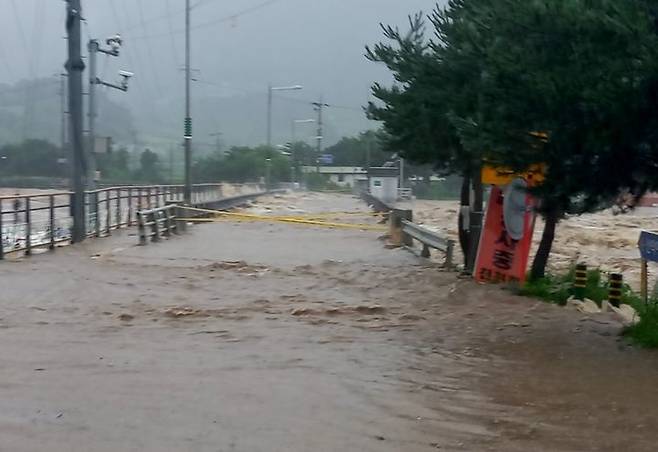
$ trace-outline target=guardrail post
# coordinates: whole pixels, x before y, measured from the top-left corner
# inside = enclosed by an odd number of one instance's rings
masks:
[[[106,223],[107,221],[106,228],[106,233],[109,237],[111,234],[111,195],[110,190],[106,190]]]
[[[97,191],[92,194],[95,208],[94,210],[95,214],[95,233],[96,237],[100,237],[101,235],[100,211],[99,192]]]
[[[121,216],[122,218],[121,211],[121,188],[118,188],[116,192],[117,196],[116,203],[116,208],[117,210],[116,215],[117,225],[117,229],[121,229]]]
[[[413,246],[413,239],[403,232],[403,227],[402,220],[412,221],[413,217],[413,212],[410,210],[395,209],[391,211],[389,218],[389,230],[390,240],[393,245],[400,246]]]
[[[27,256],[31,255],[31,251],[32,247],[31,240],[31,200],[28,196],[25,199],[25,213],[26,231],[25,235],[26,245],[25,255]]]
[[[144,218],[144,214],[140,211],[136,212],[138,227],[139,240],[140,240],[139,244],[143,246],[147,245],[148,241],[147,238]]]
[[[453,267],[454,251],[455,246],[455,242],[453,240],[449,240],[448,243],[447,247],[446,256],[445,266],[449,269]]]
[[[152,241],[155,242],[159,242],[160,240],[159,216],[159,211],[154,211],[150,213],[152,224],[152,228],[153,236]]]
[[[164,211],[165,219],[165,225],[164,234],[167,238],[171,236],[171,231],[172,227],[170,213],[170,208],[167,207]]]
[[[50,194],[49,199],[49,217],[50,239],[50,250],[55,250],[55,243],[56,239],[55,234],[55,196]]]
[[[152,198],[151,187],[147,187],[146,193],[147,203],[147,209],[149,209],[149,211],[152,207]]]
[[[186,232],[187,228],[187,222],[181,219],[185,218],[185,210],[179,206],[176,209],[176,229],[177,233],[182,233]]]
[[[4,239],[3,220],[4,215],[3,213],[3,209],[2,200],[0,200],[0,260],[4,260]]]
[[[133,203],[132,188],[128,188],[128,220],[127,225],[132,227],[133,223]]]

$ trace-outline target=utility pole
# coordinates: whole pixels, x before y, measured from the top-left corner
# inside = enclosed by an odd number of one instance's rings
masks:
[[[82,14],[80,0],[67,0],[66,21],[66,26],[68,38],[68,59],[66,66],[68,73],[69,95],[70,131],[72,173],[71,188],[73,192],[71,203],[71,211],[73,219],[72,235],[71,239],[73,243],[83,242],[86,237],[85,192],[85,174],[86,166],[83,136],[82,80],[82,76],[85,66],[81,54],[81,19]]]
[[[267,146],[270,147],[272,146],[272,114],[273,92],[273,88],[271,82],[268,86],[268,94],[267,117]]]
[[[170,145],[169,154],[169,183],[173,185],[174,183],[174,147]]]
[[[299,85],[285,86],[273,87],[271,83],[268,86],[268,93],[267,116],[267,146],[272,148],[272,118],[273,96],[274,91],[295,91],[302,90],[303,86]]]
[[[185,85],[186,97],[184,135],[185,159],[185,177],[184,202],[190,206],[192,199],[191,166],[192,156],[192,128],[190,88],[191,77],[190,54],[190,15],[191,11],[190,4],[190,0],[186,0],[186,12],[185,16],[186,34],[185,78]]]
[[[97,59],[98,53],[103,53],[110,56],[118,57],[122,42],[121,36],[117,35],[113,37],[108,38],[106,42],[111,48],[105,49],[101,48],[99,41],[95,39],[91,39],[88,44],[89,58],[89,93],[88,122],[89,128],[88,132],[89,150],[88,163],[89,167],[88,176],[88,184],[90,189],[96,189],[96,171],[97,169],[95,151],[97,110],[96,86],[101,85],[120,90],[126,92],[128,88],[128,79],[132,77],[132,73],[124,71],[119,71],[124,81],[120,84],[114,84],[103,81],[98,78],[97,71]]]
[[[315,109],[318,113],[318,117],[317,121],[318,127],[317,131],[316,166],[316,170],[319,175],[320,171],[320,157],[322,152],[323,134],[323,107],[329,107],[329,104],[324,103],[322,97],[321,97],[319,102],[312,103]]]
[[[96,99],[97,71],[97,55],[100,49],[100,46],[97,40],[91,39],[88,44],[89,62],[88,113],[88,161],[87,190],[96,190],[96,173],[97,169],[96,158],[96,144],[95,121],[97,116],[96,103]],[[95,201],[92,205],[96,205]]]
[[[64,151],[66,147],[67,143],[67,121],[66,114],[67,116],[66,105],[66,73],[60,73],[60,88],[59,92],[60,98],[60,105],[61,133],[60,142],[62,151]]]

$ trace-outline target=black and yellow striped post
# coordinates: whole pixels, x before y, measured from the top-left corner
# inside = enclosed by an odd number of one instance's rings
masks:
[[[575,269],[573,288],[573,295],[577,298],[582,299],[585,295],[587,284],[587,264],[578,264]]]
[[[619,307],[621,303],[623,284],[623,274],[612,273],[609,277],[609,297],[608,297],[610,304],[616,307]]]

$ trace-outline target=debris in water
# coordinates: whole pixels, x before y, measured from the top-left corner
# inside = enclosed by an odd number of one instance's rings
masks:
[[[124,314],[126,313],[119,315],[118,318],[123,321],[130,321],[134,320],[135,316],[130,314]]]
[[[170,308],[165,311],[165,315],[175,318],[185,317],[188,316],[192,316],[200,314],[201,312],[200,310],[189,307],[177,307],[173,308]]]

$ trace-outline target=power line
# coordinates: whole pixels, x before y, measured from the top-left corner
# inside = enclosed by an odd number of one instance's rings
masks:
[[[147,100],[142,78],[138,75],[136,78],[137,90],[142,100],[142,104],[147,105],[152,118],[156,120],[158,123],[162,123],[161,118],[151,102]],[[121,19],[114,0],[110,0],[110,4],[117,27],[121,29],[122,20]],[[137,66],[134,64],[134,60],[130,51],[124,51],[123,53],[127,58],[131,68],[131,70],[135,70]]]
[[[171,13],[181,14],[185,12],[185,8],[180,8],[170,11],[168,8],[166,13],[145,19],[143,24],[141,20],[139,23],[129,25],[123,30],[126,32],[137,29],[142,28],[144,24],[151,24],[158,21],[170,19]],[[191,6],[191,9],[194,9],[215,0],[199,0],[197,3]]]
[[[162,93],[162,87],[159,81],[158,72],[155,65],[155,60],[154,60],[150,41],[147,37],[146,41],[147,51],[147,55],[149,59],[151,71],[153,74],[154,85],[160,96]],[[142,4],[140,1],[137,1],[139,15],[142,26],[145,30],[145,23]]]
[[[15,1],[16,0],[11,0],[13,11],[15,18],[15,22],[17,26],[19,33],[20,38],[23,48],[27,60],[28,68],[30,64],[29,55],[29,51],[26,37],[25,33]]]
[[[177,68],[181,61],[178,54],[176,43],[174,37],[171,8],[170,4],[170,0],[166,0],[165,5],[167,13],[167,21],[169,30],[169,34],[171,42],[172,51],[172,55],[175,61],[174,63],[174,67]]]
[[[361,108],[347,106],[332,104],[325,104],[326,107],[330,108],[348,110],[363,113],[363,109]],[[315,103],[309,100],[297,99],[284,96],[277,96],[277,99],[280,99],[296,103],[308,105],[312,105]]]
[[[196,3],[191,6],[191,9],[194,9],[198,7],[208,3],[215,0],[198,0]]]
[[[14,80],[14,74],[10,64],[9,63],[6,56],[6,52],[5,51],[2,43],[3,41],[4,40],[0,39],[0,57],[11,80]]]
[[[236,20],[241,17],[258,11],[282,0],[268,0],[266,1],[254,6],[240,11],[234,14],[210,21],[199,24],[190,28],[194,30],[197,29],[205,28],[222,23]],[[165,37],[169,34],[181,34],[186,33],[184,29],[171,30],[170,33],[162,33],[150,35],[144,35],[131,38],[137,40],[144,39]]]

